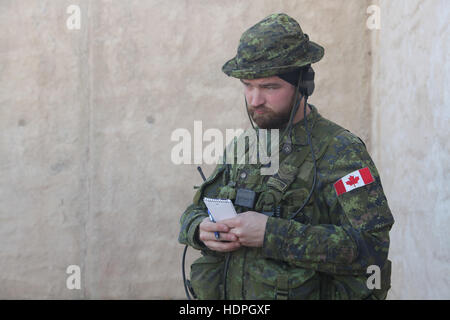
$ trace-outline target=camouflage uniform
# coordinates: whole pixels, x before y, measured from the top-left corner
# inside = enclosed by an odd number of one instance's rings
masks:
[[[313,105],[312,111],[307,117],[312,136],[312,141],[317,167],[317,179],[314,192],[308,203],[294,220],[290,216],[299,208],[307,197],[313,182],[313,161],[303,120],[294,125],[292,138],[293,152],[289,154],[280,153],[279,171],[273,176],[260,175],[261,164],[219,164],[195,194],[193,202],[182,215],[179,242],[189,245],[202,252],[202,256],[191,265],[191,280],[194,291],[200,299],[223,299],[225,257],[229,254],[230,258],[226,279],[226,294],[228,299],[384,299],[390,286],[391,262],[387,259],[389,246],[389,232],[394,222],[384,194],[378,172],[362,141],[347,130],[321,116]],[[207,215],[203,197],[235,199],[238,187],[256,191],[257,197],[254,212],[269,212],[262,248],[243,247],[231,253],[222,253],[209,250],[198,238],[198,226]],[[255,45],[271,46],[263,37],[273,35],[271,31],[288,33],[294,29],[298,36],[300,26],[291,18],[283,14],[270,16],[244,33],[236,58],[224,65],[224,71],[232,76],[250,78],[252,70],[246,63],[258,52],[247,45],[250,40]],[[368,167],[375,181],[338,196],[333,184],[350,172]],[[378,265],[381,270],[381,289],[368,289],[366,282],[368,276],[367,267],[371,265]],[[274,75],[271,66],[260,66],[254,77]],[[324,52],[320,48],[303,60],[311,62],[321,58]],[[306,61],[289,61],[285,66],[299,65]],[[248,211],[244,208],[236,207],[238,212]],[[259,57],[261,63],[268,59]],[[280,145],[288,138],[284,137]]]

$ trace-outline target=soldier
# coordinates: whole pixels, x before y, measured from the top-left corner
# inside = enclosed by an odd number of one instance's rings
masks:
[[[193,290],[199,299],[385,299],[390,286],[391,263],[388,259],[389,232],[394,222],[381,183],[379,174],[362,141],[352,133],[320,115],[315,107],[307,103],[307,99],[314,89],[312,64],[323,58],[324,49],[310,40],[294,19],[285,14],[272,14],[249,29],[242,35],[236,56],[223,66],[223,72],[240,80],[243,84],[249,117],[254,128],[280,128],[279,172],[271,176],[260,175],[261,164],[219,164],[198,190],[192,203],[182,215],[179,242],[201,251],[202,256],[191,265],[191,282]],[[203,197],[232,199],[239,214],[234,218],[214,223],[209,221]],[[242,206],[237,199],[243,190],[254,193],[254,204]],[[378,284],[370,286],[368,270],[370,265],[381,271]]]

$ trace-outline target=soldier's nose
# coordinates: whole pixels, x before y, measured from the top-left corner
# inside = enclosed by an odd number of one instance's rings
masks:
[[[265,102],[263,95],[258,91],[260,90],[254,89],[250,95],[250,101],[249,101],[251,105],[255,107],[258,106],[263,105]]]

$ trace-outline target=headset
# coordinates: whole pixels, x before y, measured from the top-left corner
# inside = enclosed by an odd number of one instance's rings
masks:
[[[306,113],[306,106],[312,111],[311,107],[307,102],[309,96],[311,96],[315,88],[314,77],[315,79],[315,73],[310,64],[309,64],[300,68],[299,80],[296,88],[295,97],[288,124],[280,139],[281,141],[287,133],[288,135],[288,139],[283,145],[282,150],[285,154],[289,154],[293,151],[292,144],[292,134],[293,120],[300,106],[301,100],[305,98],[303,114],[303,119],[307,135],[307,141],[311,151],[314,171],[313,182],[308,196],[304,202],[297,211],[293,213],[289,219],[294,219],[303,209],[310,199],[314,191],[317,178],[317,171],[316,160],[312,144],[311,133],[311,128],[309,128]],[[186,245],[183,252],[182,261],[182,275],[185,292],[188,300],[191,300],[196,298],[195,292],[193,290],[190,281],[186,279],[185,268],[185,258],[188,245]],[[224,271],[223,281],[224,297],[226,301],[226,281],[230,256],[230,254],[227,254]],[[253,129],[258,130],[255,127],[248,110],[247,100],[245,99],[246,108],[249,119]],[[205,182],[206,179],[200,167],[196,167]]]

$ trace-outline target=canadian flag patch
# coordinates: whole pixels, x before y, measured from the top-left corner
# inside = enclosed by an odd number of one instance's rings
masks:
[[[353,190],[371,183],[375,181],[368,167],[365,168],[361,169],[348,174],[336,182],[334,184],[335,189],[338,196],[342,194]]]

